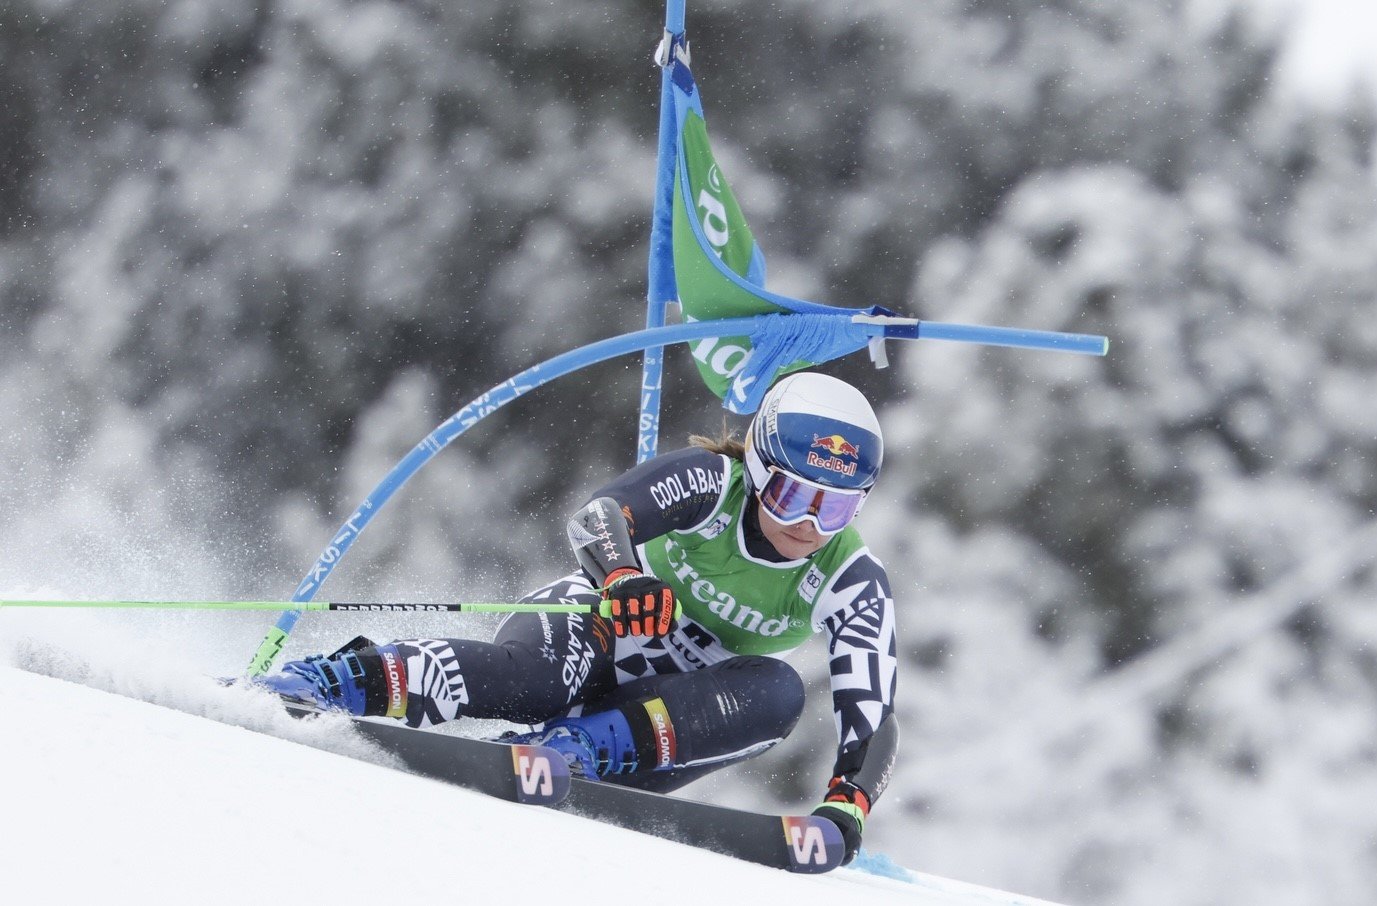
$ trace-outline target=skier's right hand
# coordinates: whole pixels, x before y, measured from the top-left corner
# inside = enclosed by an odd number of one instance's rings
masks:
[[[824,802],[812,811],[813,816],[823,817],[835,823],[842,835],[845,848],[843,864],[848,864],[854,860],[859,852],[866,819],[869,809],[869,796],[857,786],[841,777],[834,777],[831,781]]]
[[[672,629],[681,609],[671,589],[662,581],[630,567],[623,567],[610,574],[603,590],[600,614],[611,622],[615,634],[619,637],[628,635],[657,637],[667,635]]]

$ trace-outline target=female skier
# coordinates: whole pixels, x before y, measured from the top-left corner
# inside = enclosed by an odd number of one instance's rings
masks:
[[[544,727],[506,742],[536,742],[560,750],[576,774],[663,792],[770,749],[791,733],[804,707],[804,683],[782,658],[819,630],[826,635],[839,748],[822,803],[813,811],[840,826],[850,862],[858,850],[868,811],[888,781],[899,741],[893,710],[896,664],[893,604],[886,572],[851,524],[881,470],[882,442],[878,420],[862,393],[841,380],[812,372],[787,376],[770,390],[750,426],[745,443],[694,438],[695,446],[645,461],[600,490],[567,523],[567,533],[581,570],[527,596],[526,601],[588,604],[593,613],[513,614],[502,623],[492,643],[460,639],[411,639],[378,646],[362,638],[338,652],[287,663],[281,673],[257,680],[284,697],[360,715],[391,716],[418,728],[462,717],[495,718]]]

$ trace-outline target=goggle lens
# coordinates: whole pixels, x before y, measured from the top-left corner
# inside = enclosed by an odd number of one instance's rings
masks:
[[[854,518],[865,495],[861,492],[825,488],[805,482],[785,473],[773,469],[759,496],[762,505],[779,523],[790,525],[811,517],[821,533],[830,535],[840,531]]]

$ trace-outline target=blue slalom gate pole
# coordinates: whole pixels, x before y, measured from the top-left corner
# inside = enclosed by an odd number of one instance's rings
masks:
[[[1106,355],[1109,341],[1105,336],[1011,328],[887,318],[875,319],[886,324],[884,336],[889,339],[921,339],[942,340],[1021,349],[1068,352],[1097,356]],[[855,319],[864,323],[868,320],[863,316]]]
[[[685,0],[667,0],[664,33],[657,61],[662,67],[662,77],[656,183],[652,217],[649,258],[646,327],[651,330],[665,325],[667,305],[679,299],[673,261],[672,232],[672,199],[677,153],[677,131],[670,70],[667,65],[685,32]],[[654,457],[657,453],[664,361],[663,346],[651,346],[644,351],[636,459],[638,463]]]
[[[662,326],[601,340],[546,360],[493,387],[448,418],[423,439],[386,475],[346,520],[291,596],[294,603],[309,602],[366,526],[405,482],[451,442],[501,407],[536,388],[585,367],[623,355],[658,347],[721,336],[747,336],[788,323],[789,315],[772,314]],[[1104,355],[1108,340],[1100,336],[928,322],[905,318],[851,314],[842,309],[838,315],[870,336],[894,339],[939,339],[978,344]],[[304,610],[285,610],[258,648],[248,667],[248,675],[261,675],[271,667]]]

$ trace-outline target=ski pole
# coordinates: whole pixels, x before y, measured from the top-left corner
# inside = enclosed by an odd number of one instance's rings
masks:
[[[303,611],[520,613],[597,613],[607,609],[596,604],[565,604],[534,602],[397,603],[391,602],[350,602],[216,601],[42,600],[0,600],[0,608],[8,607],[114,609],[143,609],[237,611],[281,610],[288,607]]]

